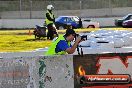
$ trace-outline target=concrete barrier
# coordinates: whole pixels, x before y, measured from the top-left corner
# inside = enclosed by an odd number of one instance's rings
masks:
[[[35,25],[38,25],[43,26],[44,20],[45,19],[0,19],[0,28],[15,28],[13,29],[18,28],[35,28]]]
[[[73,56],[62,56],[48,57],[44,57],[38,56],[36,57],[21,57],[11,58],[5,59],[7,58],[0,59],[0,88],[74,88],[73,71]]]
[[[13,29],[18,28],[35,28],[35,25],[38,25],[43,26],[44,20],[45,19],[0,19],[0,28],[15,28]],[[109,18],[82,18],[85,19],[92,19],[92,21],[96,21],[99,22],[101,27],[114,26],[115,26],[114,21],[114,19],[120,18],[122,17],[113,17]]]
[[[132,7],[120,7],[116,8],[108,8],[92,9],[88,9],[72,10],[54,10],[54,13],[56,17],[63,15],[75,15],[81,17],[106,17],[119,16],[123,16],[127,14],[131,13],[132,9]],[[28,19],[30,18],[35,19],[46,18],[45,16],[46,10],[42,11],[41,10],[39,11],[31,11],[31,14],[30,11],[3,11],[0,13],[1,17],[1,19],[22,19],[20,18],[25,19],[27,18]]]
[[[128,86],[132,86],[132,82],[126,83],[104,84],[98,84],[94,83],[86,85],[87,84],[83,84],[82,80],[84,79],[80,78],[85,75],[89,75],[108,74],[128,74],[132,76],[131,68],[132,64],[132,52],[127,52],[129,53],[119,53],[91,54],[86,54],[82,56],[78,55],[72,55],[52,56],[34,56],[10,57],[2,57],[1,55],[0,62],[0,88],[86,88],[91,85],[91,88],[97,88],[98,85],[104,87],[112,88],[116,86],[118,88],[122,87],[123,88],[128,88]],[[130,79],[132,78],[131,76]]]

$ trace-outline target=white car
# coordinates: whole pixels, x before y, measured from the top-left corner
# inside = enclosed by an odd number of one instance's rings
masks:
[[[82,27],[85,28],[99,28],[100,26],[99,27],[99,22],[95,22],[90,20],[82,20]]]
[[[80,25],[82,21],[82,28],[99,28],[99,23],[98,22],[94,22],[90,20],[85,20],[87,19],[83,20],[80,21],[80,18],[76,16],[59,16],[55,21],[56,28],[60,30],[61,29],[66,29],[66,26],[69,24],[71,24],[73,28],[80,28]]]

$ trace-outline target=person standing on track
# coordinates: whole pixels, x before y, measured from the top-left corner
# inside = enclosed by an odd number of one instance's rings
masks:
[[[48,39],[52,40],[54,37],[53,38],[54,34],[54,29],[53,24],[54,26],[55,19],[54,15],[52,11],[54,9],[53,5],[48,5],[47,7],[46,18],[46,22],[45,20],[48,30],[47,35],[47,39]]]

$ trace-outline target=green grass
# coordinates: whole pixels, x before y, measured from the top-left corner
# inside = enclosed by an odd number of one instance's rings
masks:
[[[1,30],[0,33],[0,52],[17,52],[26,51],[30,51],[34,50],[38,48],[42,48],[47,47],[51,44],[51,41],[50,40],[46,40],[46,38],[40,39],[41,40],[37,39],[36,38],[35,40],[34,35],[29,35],[28,32],[29,34],[29,30]],[[99,29],[75,29],[75,31],[79,33],[80,32],[86,32],[95,31]],[[109,30],[132,30],[132,28],[128,29],[120,28],[104,28],[102,29]],[[65,32],[65,30],[59,30],[59,32],[58,30],[59,34],[64,34]],[[34,30],[31,30],[31,34],[33,31]]]
[[[44,39],[38,40],[34,39],[34,37],[32,34],[31,36],[27,35],[0,35],[0,52],[13,52],[24,51],[28,51],[33,50],[38,48],[42,48],[46,47],[50,45],[51,41],[46,40]]]
[[[47,47],[51,44],[51,41],[50,40],[46,40],[46,37],[45,39],[41,39],[39,40],[34,38],[34,35],[29,35],[28,32],[29,34],[29,30],[5,30],[5,31],[3,30],[1,31],[0,32],[0,52],[15,52],[26,51],[30,51],[34,50],[38,48],[42,48]],[[31,34],[32,32],[34,30],[31,30]]]

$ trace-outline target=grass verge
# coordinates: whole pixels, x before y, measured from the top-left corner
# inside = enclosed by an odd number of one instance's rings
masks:
[[[39,40],[34,38],[34,35],[32,35],[33,31],[34,30],[30,30],[31,35],[29,35],[29,30],[1,30],[0,33],[0,52],[15,52],[26,51],[30,51],[34,50],[38,48],[42,48],[47,47],[51,44],[51,41],[50,40],[46,40],[46,38],[44,38]],[[87,32],[99,30],[100,29],[75,29],[75,30],[77,33],[82,32]],[[132,30],[132,28],[104,28],[102,29],[109,30]],[[59,32],[58,30],[59,34],[64,34],[65,32],[65,30],[59,30]]]

